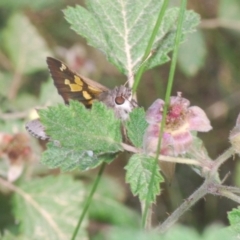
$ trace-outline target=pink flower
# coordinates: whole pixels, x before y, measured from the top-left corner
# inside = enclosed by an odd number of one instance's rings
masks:
[[[160,153],[164,155],[177,156],[177,155],[186,153],[193,142],[193,138],[191,132],[192,131],[206,132],[212,129],[210,122],[205,113],[202,109],[196,106],[190,107],[190,102],[186,99],[181,96],[181,92],[175,97],[171,97],[167,115],[166,118],[165,128],[163,134],[161,145]],[[156,152],[160,131],[160,127],[163,115],[164,104],[165,104],[163,100],[157,99],[149,108],[146,113],[146,121],[150,124],[146,130],[144,138],[144,148],[146,152]]]

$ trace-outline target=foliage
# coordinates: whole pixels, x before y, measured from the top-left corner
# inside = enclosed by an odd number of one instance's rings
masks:
[[[140,226],[140,215],[128,207],[123,205],[122,202],[125,198],[125,191],[123,187],[116,181],[112,178],[103,177],[100,182],[97,190],[93,198],[93,200],[89,209],[89,214],[90,218],[96,221],[105,222],[109,223],[123,227],[130,227],[135,228]],[[91,184],[89,190],[92,186]]]
[[[15,215],[19,223],[20,230],[23,235],[30,239],[33,235],[35,239],[69,239],[75,226],[79,215],[76,210],[81,204],[83,200],[85,191],[83,185],[75,181],[69,176],[63,176],[56,177],[51,176],[40,179],[37,179],[22,183],[19,186],[18,194],[14,195],[13,203]],[[78,237],[82,238],[86,237],[86,231],[80,231]]]
[[[25,74],[34,72],[38,70],[45,69],[45,56],[49,55],[51,54],[47,47],[46,42],[40,37],[38,32],[32,25],[27,17],[20,13],[12,15],[8,22],[7,28],[3,32],[2,43],[4,46],[12,63],[14,64],[14,68],[18,70],[19,73]],[[22,33],[22,29],[26,29],[23,35]],[[29,45],[29,39],[31,39],[31,43]],[[20,24],[21,28],[18,28]]]
[[[145,201],[147,200],[148,188],[150,181],[152,173],[152,170],[155,165],[155,163],[154,158],[150,157],[146,155],[134,154],[130,159],[126,167],[125,166],[126,171],[127,169],[126,180],[130,185],[132,192],[134,195],[138,195],[140,200]],[[157,169],[156,173],[154,177],[154,181],[153,186],[151,190],[151,196],[149,200],[149,201],[154,202],[155,200],[156,195],[160,194],[160,183],[163,182],[163,178],[160,174],[159,172],[159,168],[157,165]]]
[[[147,123],[145,119],[145,113],[143,109],[141,108],[136,108],[130,113],[129,117],[129,121],[127,121],[126,126],[127,133],[130,140],[135,147],[141,148],[142,146],[142,141],[147,125]]]
[[[109,240],[116,240],[120,239],[133,240],[143,240],[147,239],[156,240],[171,240],[175,239],[182,240],[216,240],[221,239],[219,240],[231,239],[232,235],[227,231],[222,229],[221,226],[212,226],[205,230],[203,234],[201,235],[195,230],[193,229],[177,225],[177,226],[173,227],[171,231],[162,236],[157,233],[151,232],[144,232],[138,231],[131,229],[127,229],[123,230],[117,228],[112,230],[109,235]]]
[[[0,201],[3,212],[0,217],[1,240],[52,239],[70,239],[76,227],[79,217],[90,202],[89,210],[75,238],[88,239],[86,229],[94,222],[108,224],[115,228],[100,226],[100,235],[93,239],[113,239],[188,239],[195,240],[234,239],[239,233],[239,208],[228,212],[230,227],[217,226],[209,226],[200,234],[194,229],[173,224],[200,199],[209,194],[225,197],[239,203],[239,188],[223,184],[225,179],[219,167],[236,152],[231,148],[222,154],[222,144],[219,152],[210,152],[218,148],[213,146],[208,153],[209,140],[211,146],[217,142],[206,138],[202,141],[196,135],[191,148],[187,153],[177,157],[161,156],[161,160],[191,164],[194,169],[204,180],[201,186],[189,196],[184,191],[180,192],[182,179],[188,183],[183,186],[189,193],[196,178],[188,178],[185,172],[180,176],[179,186],[173,189],[160,185],[164,180],[158,166],[154,165],[154,154],[147,155],[143,150],[143,139],[147,125],[144,109],[139,107],[131,112],[128,120],[123,122],[115,118],[113,111],[101,103],[95,102],[90,110],[79,103],[72,100],[68,106],[62,104],[52,80],[47,75],[46,57],[55,55],[63,60],[75,71],[85,72],[96,79],[105,79],[106,85],[111,86],[116,84],[107,82],[112,77],[105,77],[114,72],[114,79],[120,78],[113,67],[103,61],[104,57],[86,47],[69,49],[65,47],[81,41],[79,35],[83,36],[89,45],[100,50],[113,65],[129,79],[133,79],[140,66],[144,63],[148,71],[138,90],[139,106],[147,106],[158,96],[161,89],[165,89],[167,66],[160,69],[156,67],[169,61],[174,48],[180,8],[172,1],[165,13],[160,27],[157,31],[150,55],[143,59],[146,48],[164,0],[136,1],[85,0],[86,7],[75,5],[74,1],[67,7],[63,1],[23,1],[1,0],[0,5],[0,104]],[[185,11],[181,35],[181,46],[178,57],[179,68],[176,72],[176,89],[192,97],[196,95],[195,102],[203,106],[207,103],[217,101],[219,105],[209,106],[208,113],[213,119],[223,115],[229,119],[235,119],[237,114],[227,115],[237,105],[235,97],[219,102],[220,98],[238,89],[233,79],[239,79],[239,45],[237,28],[240,14],[240,6],[239,1],[220,0],[214,12],[220,17],[235,22],[219,21],[214,26],[229,27],[228,31],[217,30],[206,38],[205,29],[209,23],[203,21],[201,28],[194,32],[200,20],[199,15],[190,9]],[[156,204],[155,217],[157,221],[156,231],[140,231],[139,199],[142,213],[147,200],[157,204],[159,193],[164,201],[167,194],[166,207]],[[48,143],[31,138],[25,133],[24,125],[28,120],[36,117],[35,107],[50,139]],[[91,203],[87,194],[94,188],[92,183],[98,166],[105,163],[111,163],[108,172],[113,176],[101,179]],[[126,180],[135,198],[130,197],[125,183],[117,184],[116,179],[122,179],[122,165],[124,161],[125,166]],[[199,219],[195,212],[183,222],[196,223]],[[19,132],[26,135],[25,141],[13,141]],[[206,215],[206,221],[199,222],[198,229],[202,229],[210,221]],[[10,174],[22,176],[16,181],[11,183]],[[236,176],[232,175],[237,186],[239,182],[238,171],[235,167]],[[178,72],[196,81],[183,82],[183,75]],[[214,211],[207,198],[205,207]],[[153,186],[150,185],[153,168],[156,170],[153,179]],[[225,207],[219,209],[219,215],[228,211]],[[173,212],[163,221],[164,212]],[[233,122],[230,127],[221,126],[221,136],[223,129],[232,129]],[[69,32],[68,22],[77,35]],[[126,154],[127,164],[124,160],[123,151],[133,154]],[[216,134],[218,139],[227,142],[224,138]],[[210,156],[220,156],[213,161]],[[60,171],[69,171],[67,176]],[[59,15],[64,7],[63,14]]]
[[[240,212],[238,207],[237,209],[233,209],[232,211],[228,213],[228,217],[230,224],[230,229],[236,233],[238,234],[240,231]]]
[[[41,121],[42,121],[46,129],[46,133],[54,140],[48,144],[48,150],[43,155],[42,161],[50,167],[54,168],[59,167],[66,171],[78,167],[83,170],[94,167],[104,160],[104,154],[112,154],[122,150],[120,143],[121,143],[120,122],[114,116],[113,112],[100,103],[94,104],[90,112],[82,105],[77,102],[72,101],[69,106],[62,105],[58,105],[55,107],[51,107],[44,111],[42,110],[39,112]]]
[[[71,28],[79,34],[85,37],[90,45],[96,47],[106,54],[109,61],[119,68],[119,70],[129,76],[136,72],[143,59],[144,53],[159,12],[164,1],[154,0],[148,1],[143,4],[141,0],[135,1],[134,4],[129,0],[122,2],[113,2],[109,0],[102,1],[87,0],[87,10],[79,5],[74,8],[70,7],[64,11],[67,21],[71,24]],[[147,66],[148,69],[169,61],[168,53],[173,49],[177,17],[179,12],[179,8],[169,8],[166,12],[161,26],[159,29],[152,47],[153,55],[149,60]],[[185,16],[184,23],[182,30],[182,39],[188,33],[193,31],[194,28],[199,21],[199,17],[193,11],[187,11]]]

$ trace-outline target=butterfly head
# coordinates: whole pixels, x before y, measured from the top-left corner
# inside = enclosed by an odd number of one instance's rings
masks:
[[[137,107],[137,103],[136,102],[132,97],[132,90],[129,88],[122,85],[117,87],[113,89],[106,92],[101,93],[99,96],[99,100],[103,102],[106,106],[113,109],[116,117],[122,119],[120,120],[125,120],[127,119],[129,114],[132,110],[133,108]]]

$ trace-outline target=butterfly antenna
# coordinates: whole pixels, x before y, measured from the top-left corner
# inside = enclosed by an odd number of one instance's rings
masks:
[[[139,71],[139,68],[147,62],[152,56],[154,52],[154,50],[151,50],[148,55],[142,62],[138,67],[137,71],[138,69]]]

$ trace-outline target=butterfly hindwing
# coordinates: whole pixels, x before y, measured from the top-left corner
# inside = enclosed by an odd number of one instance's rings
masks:
[[[32,120],[26,123],[25,127],[26,129],[32,136],[42,140],[48,140],[49,138],[45,132],[44,126],[41,123],[39,119],[35,119],[33,120]]]
[[[102,85],[94,81],[75,73],[68,68],[65,64],[58,60],[50,57],[48,57],[47,62],[49,69],[55,85],[58,90],[58,92],[63,98],[66,104],[68,104],[70,99],[77,100],[82,103],[87,107],[91,107],[93,100],[97,99],[100,94],[105,91],[108,91],[108,89]]]

